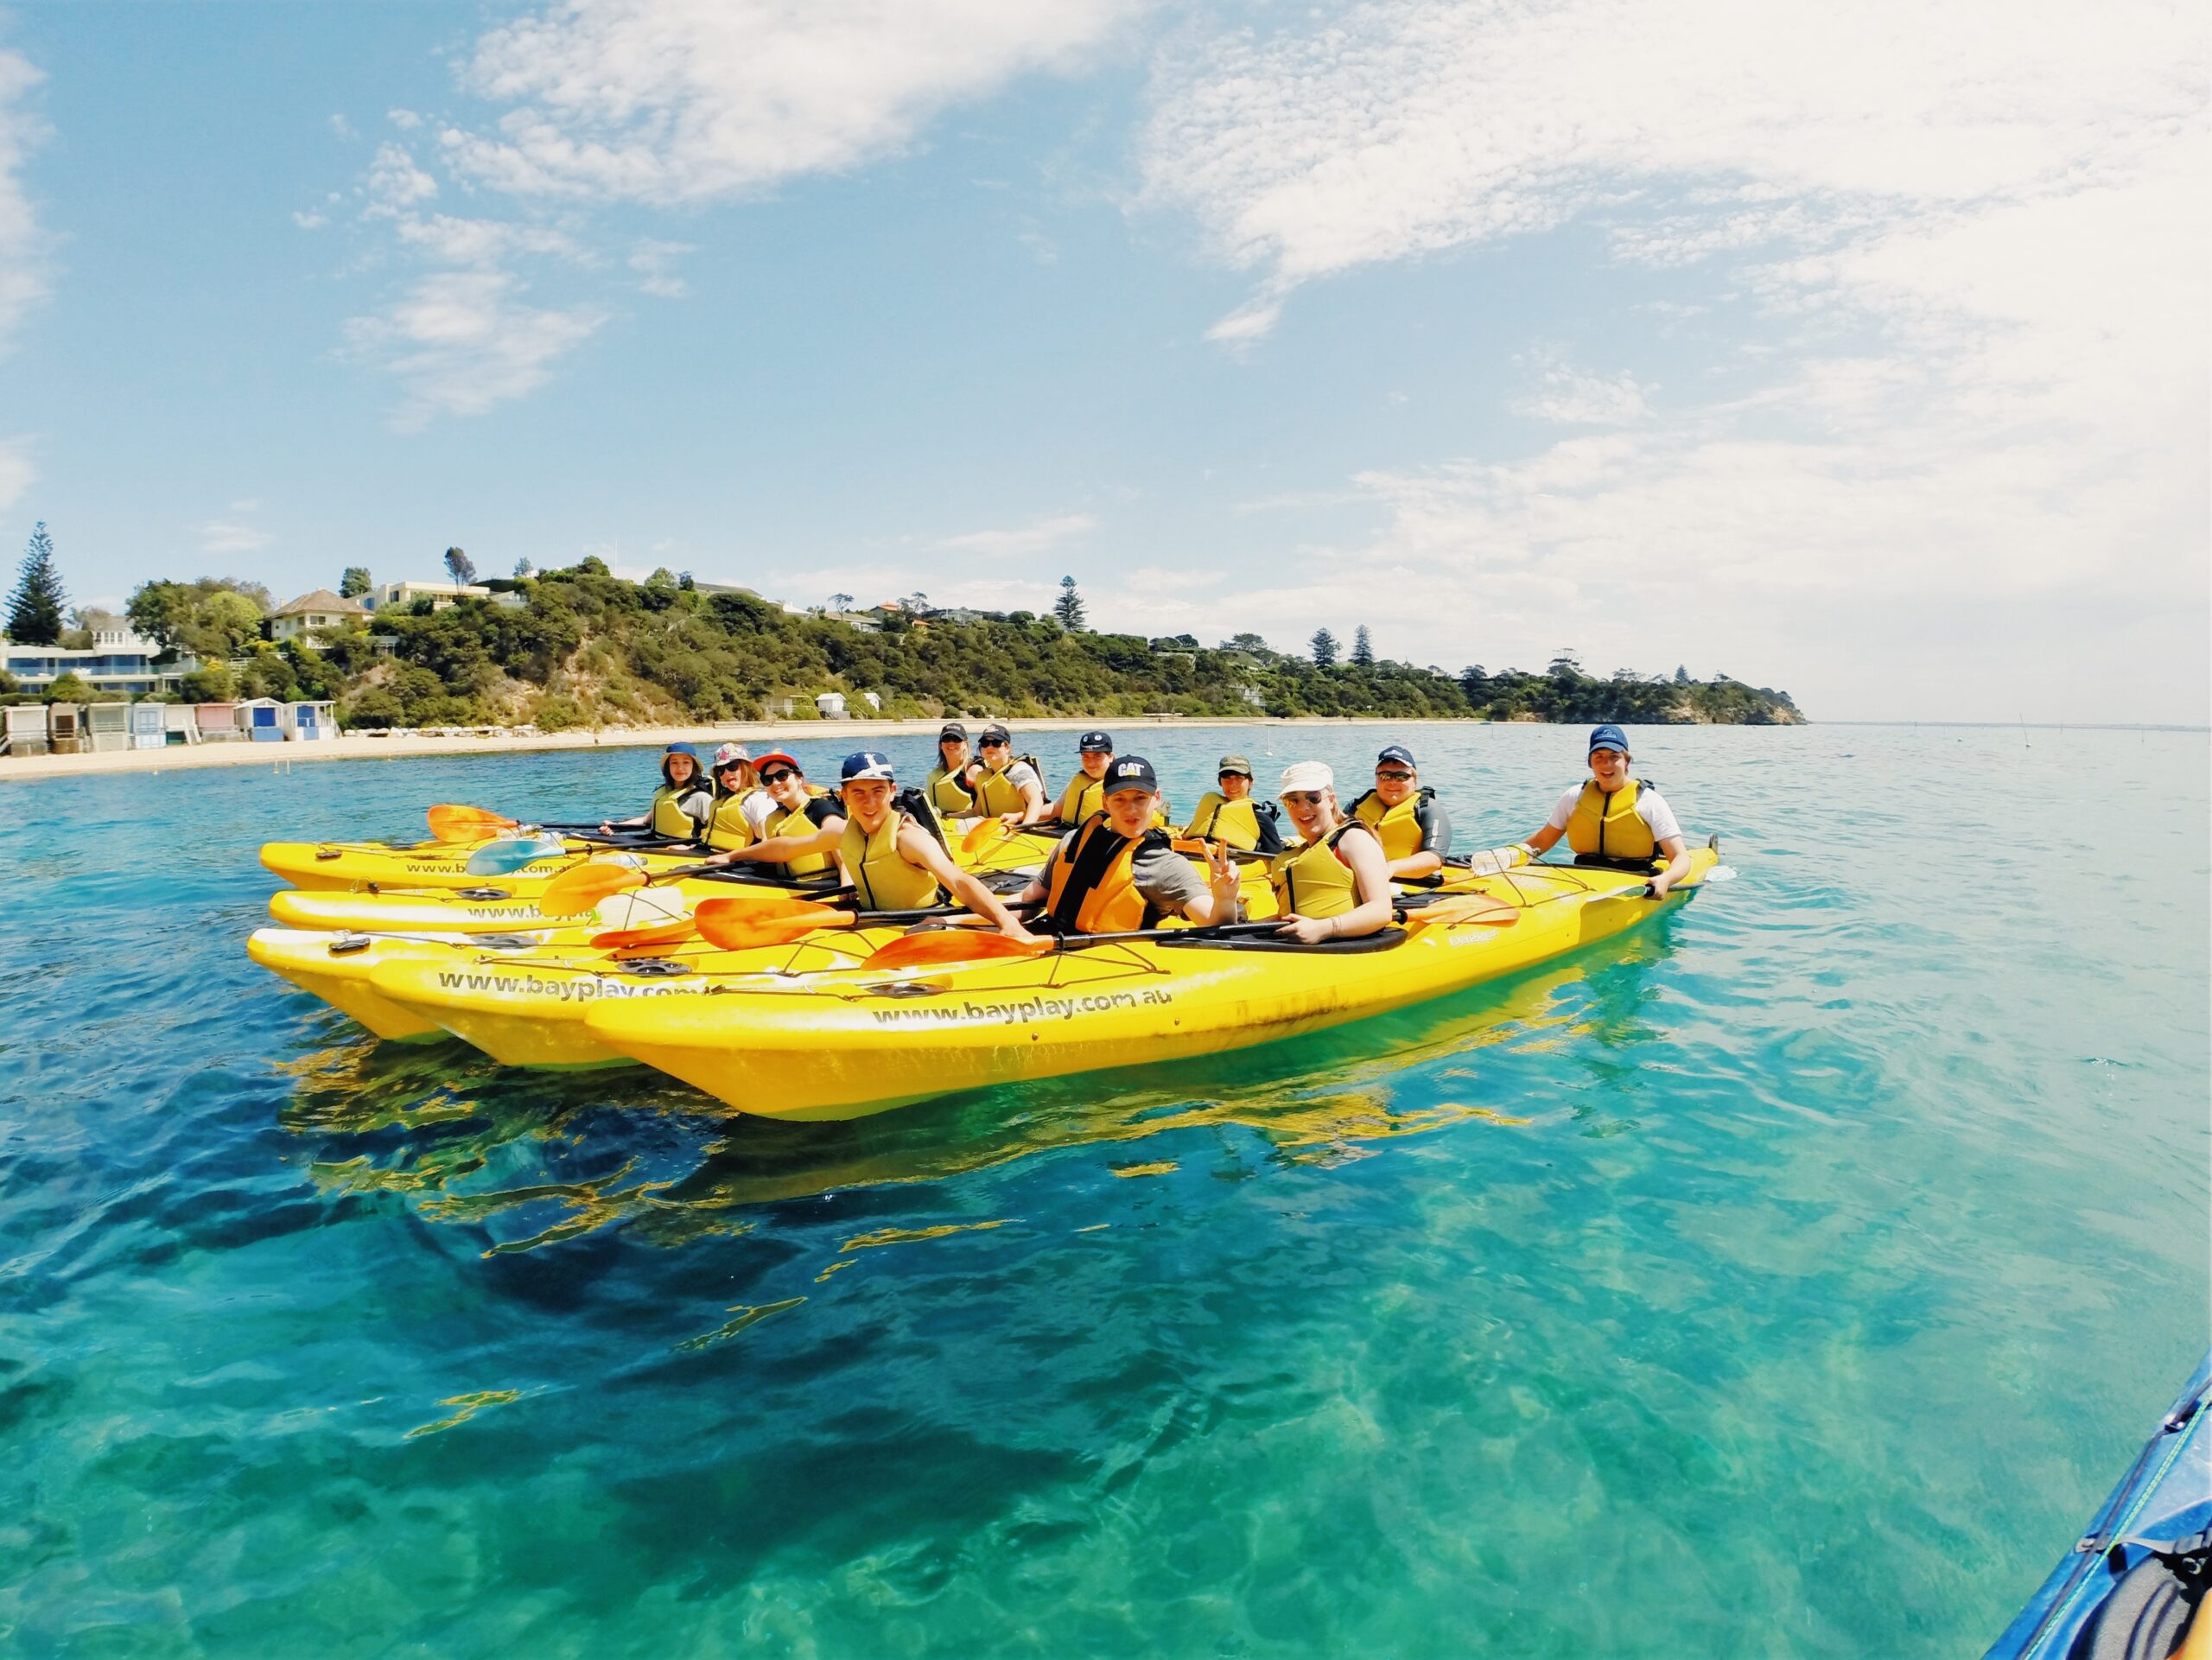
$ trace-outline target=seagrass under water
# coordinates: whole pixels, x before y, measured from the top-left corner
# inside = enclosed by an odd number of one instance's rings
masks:
[[[415,834],[427,803],[461,799],[554,818],[630,807],[653,776],[642,751],[46,782],[4,791],[0,980],[0,1644],[29,1655],[1303,1654],[1928,1655],[1977,1651],[2070,1539],[2206,1340],[2207,811],[2202,734],[1821,728],[1639,732],[1637,766],[1743,874],[1658,927],[1473,995],[1238,1056],[949,1098],[847,1127],[735,1121],[655,1074],[510,1075],[459,1046],[391,1051],[245,960],[269,887],[251,848],[273,835]],[[1447,727],[1144,731],[1178,805],[1193,804],[1225,747],[1268,767],[1311,753],[1357,778],[1380,742],[1407,735],[1471,847],[1517,839],[1578,773],[1579,730]],[[1039,735],[1057,786],[1071,735]]]

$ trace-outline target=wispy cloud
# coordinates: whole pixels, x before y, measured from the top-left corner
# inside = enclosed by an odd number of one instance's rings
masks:
[[[667,203],[753,194],[800,175],[842,171],[905,145],[925,121],[950,105],[989,92],[1019,74],[1068,67],[1142,8],[1138,0],[825,0],[801,6],[769,0],[573,0],[488,32],[478,41],[464,78],[474,92],[512,108],[490,133],[449,126],[440,139],[457,171],[499,189],[526,195],[575,195]]]
[[[269,545],[276,539],[271,534],[255,526],[239,522],[207,521],[194,527],[203,552],[213,554],[253,552]]]
[[[666,205],[758,194],[802,175],[842,171],[902,148],[930,118],[1025,73],[1071,67],[1152,0],[826,0],[803,7],[777,0],[563,0],[484,33],[463,62],[462,87],[505,113],[432,127],[413,111],[395,108],[385,118],[401,137],[381,143],[361,180],[362,220],[386,225],[399,248],[429,270],[387,306],[346,326],[353,354],[402,375],[412,390],[397,423],[415,429],[437,413],[477,413],[544,384],[556,360],[601,326],[606,308],[586,302],[534,309],[516,303],[530,260],[550,258],[582,269],[625,263],[637,293],[676,301],[690,292],[674,267],[686,244],[631,235],[626,256],[601,250],[588,207],[619,202]],[[429,203],[467,195],[480,210],[466,217],[429,212]],[[321,215],[300,214],[302,228],[315,228]]]
[[[409,395],[393,417],[396,428],[417,430],[437,414],[478,415],[543,385],[556,360],[588,339],[606,321],[606,314],[595,307],[540,308],[522,303],[525,286],[513,275],[496,270],[451,270],[422,277],[385,311],[353,320],[346,332],[350,350],[399,378]]]
[[[5,349],[25,314],[48,292],[48,266],[42,251],[44,239],[32,203],[21,174],[32,148],[46,133],[44,124],[29,109],[30,96],[44,77],[24,57],[13,52],[0,51],[0,349]]]
[[[1071,514],[1040,518],[1020,527],[980,531],[940,538],[932,545],[944,550],[967,552],[989,558],[1033,557],[1045,552],[1069,540],[1089,534],[1096,528],[1097,521],[1088,514]]]
[[[1637,425],[1650,414],[1645,395],[1650,390],[1625,372],[1610,378],[1582,370],[1549,355],[1537,360],[1539,386],[1516,404],[1516,411],[1549,424],[1619,427]]]

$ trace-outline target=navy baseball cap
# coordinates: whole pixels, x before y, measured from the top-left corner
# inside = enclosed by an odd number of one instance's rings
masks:
[[[1408,748],[1400,745],[1391,745],[1381,750],[1377,757],[1377,766],[1394,763],[1411,770],[1418,770],[1414,756]]]
[[[1586,753],[1593,753],[1602,748],[1613,750],[1624,754],[1630,754],[1630,747],[1624,729],[1617,724],[1603,723],[1594,728],[1590,734]]]
[[[887,757],[877,752],[862,751],[852,754],[844,760],[841,773],[841,782],[872,779],[891,780],[895,777],[893,766]]]
[[[953,721],[945,723],[940,729],[939,741],[966,741],[969,735],[967,729],[963,722]]]
[[[1103,793],[1109,796],[1132,788],[1157,791],[1158,781],[1151,763],[1141,755],[1123,755],[1111,761],[1103,784]]]
[[[995,743],[1011,743],[1011,734],[1004,725],[995,722],[984,727],[981,734],[981,742],[987,745]]]
[[[1111,735],[1100,730],[1084,733],[1078,741],[1078,750],[1082,753],[1112,753],[1115,747]]]

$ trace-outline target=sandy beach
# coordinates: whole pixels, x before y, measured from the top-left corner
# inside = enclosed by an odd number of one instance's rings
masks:
[[[734,740],[755,749],[779,742],[934,736],[941,720],[715,722],[670,727],[578,729],[555,734],[499,732],[484,735],[375,735],[358,732],[321,741],[271,743],[232,742],[88,754],[16,757],[0,754],[0,783],[118,773],[153,773],[213,767],[384,760],[432,755],[507,754],[541,751],[652,747],[684,740],[709,746]],[[1052,717],[1007,722],[1017,731],[1075,731],[1102,725],[1120,732],[1145,728],[1358,724],[1350,722],[1226,717],[1189,721],[1154,717]]]

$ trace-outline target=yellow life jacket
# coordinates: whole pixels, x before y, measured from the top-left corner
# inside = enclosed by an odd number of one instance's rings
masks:
[[[1103,815],[1090,818],[1058,851],[1050,865],[1045,913],[1063,932],[1089,934],[1134,931],[1151,926],[1159,918],[1135,884],[1133,868],[1137,854],[1150,847],[1166,846],[1166,838],[1152,830],[1138,838],[1128,838],[1111,830]]]
[[[811,795],[797,808],[786,809],[779,804],[762,828],[762,841],[783,836],[804,836],[815,833],[821,828],[808,811],[821,797]],[[779,868],[787,876],[807,876],[828,872],[832,867],[832,856],[825,854],[805,854],[782,862]]]
[[[1093,779],[1079,770],[1064,791],[1055,811],[1055,816],[1059,822],[1071,825],[1079,825],[1104,807],[1103,779]]]
[[[653,793],[650,811],[652,830],[658,835],[677,840],[694,840],[699,836],[700,827],[696,820],[683,809],[682,802],[704,792],[696,779],[680,785],[665,783]]]
[[[1248,797],[1233,802],[1217,792],[1209,792],[1200,800],[1197,811],[1183,833],[1187,836],[1217,840],[1234,848],[1249,850],[1256,848],[1262,840],[1255,802]]]
[[[1657,844],[1647,824],[1635,810],[1640,791],[1649,787],[1647,781],[1632,779],[1610,796],[1602,792],[1593,779],[1586,782],[1568,821],[1567,836],[1570,849],[1578,855],[1630,861],[1650,861],[1657,855]]]
[[[749,792],[722,795],[717,799],[704,838],[708,846],[715,851],[725,851],[748,846],[756,838],[742,808]]]
[[[976,793],[978,810],[983,814],[995,816],[1022,811],[1025,806],[1022,792],[1006,775],[1005,772],[985,768],[976,782]],[[1009,759],[1008,769],[1018,761],[1025,762],[1042,778],[1041,769],[1033,757],[1026,755]]]
[[[931,807],[946,817],[961,817],[974,816],[978,811],[976,794],[969,789],[962,775],[967,764],[958,772],[950,771],[940,764],[929,773],[926,786],[926,796]]]
[[[1423,785],[1395,807],[1386,807],[1374,790],[1370,790],[1353,804],[1349,816],[1375,831],[1386,859],[1393,863],[1421,851],[1423,832],[1416,816],[1421,805],[1434,797],[1434,791]]]
[[[1364,827],[1351,820],[1319,842],[1304,843],[1274,857],[1268,871],[1281,914],[1325,919],[1344,914],[1358,907],[1356,875],[1337,850],[1338,843],[1351,830]]]
[[[909,821],[904,813],[893,810],[873,836],[864,835],[856,817],[848,817],[838,852],[864,909],[896,911],[928,908],[944,902],[943,891],[934,875],[909,861],[896,845],[900,830]]]

